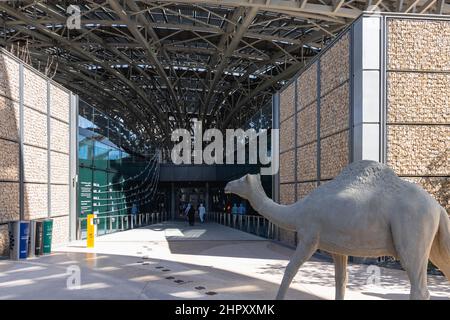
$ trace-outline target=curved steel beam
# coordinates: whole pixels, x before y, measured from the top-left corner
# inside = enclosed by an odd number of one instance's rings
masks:
[[[228,63],[228,60],[236,49],[240,42],[244,34],[255,17],[258,12],[258,8],[252,8],[246,15],[242,23],[237,27],[237,31],[233,34],[231,43],[227,46],[225,51],[218,66],[214,71],[214,76],[213,80],[210,85],[207,92],[207,96],[205,100],[203,110],[207,109],[211,100],[214,90],[213,90],[217,85],[221,77],[224,70]]]

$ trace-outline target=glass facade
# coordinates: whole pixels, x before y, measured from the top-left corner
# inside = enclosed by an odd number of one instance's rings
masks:
[[[258,110],[251,118],[247,120],[243,128],[245,130],[253,128],[254,129],[258,132],[261,129],[268,129],[268,130],[272,128],[272,103],[270,102],[265,105]]]
[[[159,169],[157,153],[149,147],[144,149],[151,151],[143,155],[142,146],[138,152],[129,146],[134,144],[129,140],[133,133],[128,130],[119,122],[108,117],[85,102],[80,101],[79,110],[78,147],[78,184],[79,188],[78,207],[79,234],[83,235],[86,227],[85,217],[92,213],[99,217],[97,228],[99,234],[105,233],[109,230],[117,229],[120,216],[126,215],[137,209],[138,213],[150,212],[158,209],[155,198]]]

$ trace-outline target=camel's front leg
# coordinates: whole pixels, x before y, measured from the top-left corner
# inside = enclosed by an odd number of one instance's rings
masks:
[[[332,254],[335,266],[335,299],[338,300],[343,300],[344,298],[347,281],[347,260],[348,260],[346,255],[334,254]]]
[[[292,281],[301,265],[310,258],[317,248],[317,237],[312,237],[308,239],[301,241],[298,245],[286,268],[276,299],[279,300],[283,299]]]

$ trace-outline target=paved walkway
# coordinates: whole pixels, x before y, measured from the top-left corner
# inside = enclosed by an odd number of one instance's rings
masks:
[[[60,248],[51,255],[18,262],[0,259],[0,299],[228,299],[274,299],[289,257],[293,251],[288,248],[249,234],[213,223],[189,227],[180,222],[171,222],[108,235],[97,238],[95,249],[85,249],[85,242],[75,242],[66,247]],[[409,283],[404,271],[353,264],[349,268],[349,282],[346,299],[408,299]],[[334,276],[332,264],[316,257],[306,263],[296,277],[287,295],[287,299],[334,299]],[[450,299],[450,285],[442,276],[429,276],[432,299]],[[75,286],[77,277],[68,277],[72,271],[80,271],[80,286]]]

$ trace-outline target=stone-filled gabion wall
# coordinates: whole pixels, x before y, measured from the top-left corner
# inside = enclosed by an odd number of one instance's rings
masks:
[[[280,204],[290,204],[304,197],[321,183],[333,178],[349,161],[349,35],[345,34],[337,41],[318,59],[303,70],[295,80],[280,93]],[[295,233],[282,230],[280,234],[280,240],[290,244],[295,244]]]
[[[53,230],[54,244],[56,245],[67,242],[69,233],[68,221],[69,209],[69,143],[70,131],[69,127],[70,97],[69,91],[50,81],[38,72],[2,50],[0,56],[0,255],[6,255],[8,250],[7,222],[22,218],[26,220],[53,217],[55,226]],[[23,181],[23,210],[20,214],[20,189],[21,181]],[[23,152],[23,175],[21,180],[20,155],[19,151],[21,144]],[[21,141],[20,127],[23,123],[23,137]],[[23,69],[23,78],[19,75]],[[20,89],[22,84],[23,97]]]
[[[289,204],[305,196],[323,181],[331,179],[337,175],[349,162],[349,126],[350,116],[349,81],[350,37],[347,31],[314,62],[303,70],[290,85],[280,93],[280,203]]]
[[[295,170],[295,163],[296,151],[295,138],[293,135],[295,131],[296,119],[296,87],[294,82],[284,90],[284,91],[280,96],[280,161],[284,165],[280,165],[280,203],[287,204],[295,202],[296,196],[296,192],[295,183],[296,179]],[[289,232],[282,232],[282,241],[286,243],[295,243],[295,233]]]
[[[387,123],[386,127],[387,141],[387,162],[399,175],[412,182],[417,183],[433,195],[449,212],[450,208],[450,21],[444,21],[425,19],[395,19],[387,18],[387,25]]]
[[[7,255],[9,242],[7,221],[16,220],[20,218],[19,207],[19,166],[20,162],[19,153],[20,148],[19,127],[20,119],[19,112],[19,93],[20,89],[19,80],[19,63],[14,59],[6,55],[0,54],[0,255]]]
[[[349,152],[350,120],[349,116],[350,112],[349,84],[350,74],[350,32],[346,32],[329,49],[325,51],[320,59],[320,77],[321,81],[320,92],[320,101],[319,105],[320,111],[320,172],[320,180],[322,181],[331,179],[338,175],[349,162]]]
[[[280,204],[290,204],[306,196],[317,187],[336,177],[346,165],[357,159],[368,159],[386,162],[402,178],[420,185],[437,199],[440,204],[450,211],[450,22],[448,18],[438,19],[434,17],[384,14],[378,16],[364,15],[344,32],[293,79],[285,89],[279,92],[280,110]],[[289,232],[281,231],[287,234],[281,238],[293,238]]]

